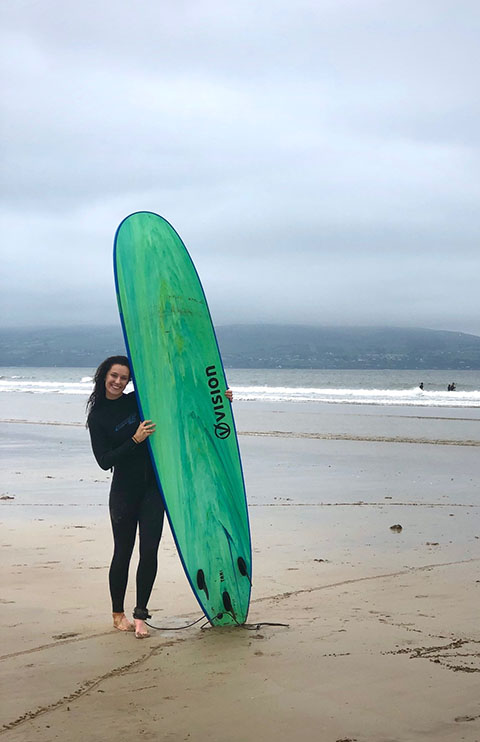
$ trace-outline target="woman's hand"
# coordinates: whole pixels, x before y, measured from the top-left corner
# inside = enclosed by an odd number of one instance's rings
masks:
[[[141,422],[132,438],[136,443],[140,443],[155,432],[156,426],[151,420],[146,420]]]
[[[227,389],[225,393],[225,395],[230,402],[232,402],[233,398],[233,393],[231,389]]]

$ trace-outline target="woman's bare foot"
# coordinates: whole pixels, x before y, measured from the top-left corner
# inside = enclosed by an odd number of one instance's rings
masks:
[[[135,629],[134,625],[127,619],[124,613],[113,613],[113,624],[115,628],[121,631],[134,631]]]
[[[141,639],[146,638],[150,636],[149,632],[144,621],[139,619],[134,619],[135,627],[135,634],[136,638]]]

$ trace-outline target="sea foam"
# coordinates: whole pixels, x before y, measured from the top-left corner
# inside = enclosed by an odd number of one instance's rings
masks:
[[[405,389],[359,388],[323,388],[300,386],[259,386],[237,384],[232,384],[235,400],[242,401],[256,401],[272,403],[286,403],[291,402],[304,403],[351,404],[395,406],[432,407],[480,407],[480,391],[461,391],[451,392],[436,390],[422,390],[418,387]],[[42,394],[77,395],[88,396],[93,388],[92,376],[84,376],[75,381],[36,379],[18,375],[4,376],[0,380],[0,392]],[[131,384],[127,386],[127,392],[133,389]]]

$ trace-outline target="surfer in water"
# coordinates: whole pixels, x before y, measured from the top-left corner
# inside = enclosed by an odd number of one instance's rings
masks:
[[[112,603],[113,626],[120,631],[135,631],[136,638],[144,638],[150,636],[145,621],[150,618],[147,607],[157,572],[157,554],[163,528],[164,514],[163,500],[157,484],[146,441],[155,431],[155,423],[150,420],[141,421],[135,393],[124,394],[124,390],[132,377],[128,358],[124,356],[112,356],[103,361],[95,372],[93,391],[87,403],[87,426],[89,430],[93,452],[99,466],[105,470],[114,469],[109,499],[109,506],[114,542],[114,551],[109,572],[109,584]],[[139,561],[136,576],[136,606],[133,614],[134,624],[127,619],[124,610],[124,601],[127,584],[129,566],[138,527],[139,535]],[[231,402],[233,396],[230,389],[224,393]]]

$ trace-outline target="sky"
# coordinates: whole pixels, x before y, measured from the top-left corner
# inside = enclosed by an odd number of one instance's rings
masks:
[[[1,6],[2,196],[0,226],[2,240],[0,321],[3,326],[105,325],[118,323],[112,268],[113,237],[120,220],[136,210],[151,210],[164,216],[179,232],[198,268],[215,323],[279,323],[319,325],[419,326],[480,334],[479,246],[480,228],[479,108],[480,6],[477,0],[192,0],[82,0],[3,0]]]

